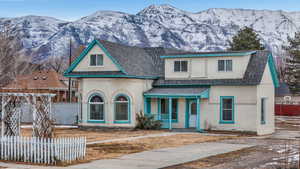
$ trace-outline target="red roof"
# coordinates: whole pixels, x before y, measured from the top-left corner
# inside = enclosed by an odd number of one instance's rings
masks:
[[[63,82],[67,79],[61,75],[54,71],[50,70],[48,71],[37,71],[27,75],[18,75],[15,80],[10,83],[4,87],[2,88],[5,89],[49,89],[54,90],[52,89],[68,90],[68,86]]]

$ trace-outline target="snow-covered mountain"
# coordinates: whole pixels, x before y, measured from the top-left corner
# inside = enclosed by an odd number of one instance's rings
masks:
[[[5,24],[11,24],[12,32],[18,35],[22,41],[24,49],[28,55],[32,57],[33,61],[38,61],[46,59],[50,57],[60,57],[67,54],[66,53],[69,40],[71,37],[76,45],[86,45],[95,38],[103,39],[130,45],[145,46],[149,46],[153,47],[158,46],[188,50],[199,51],[223,50],[227,48],[232,37],[241,27],[248,26],[254,28],[259,35],[265,45],[276,54],[280,53],[282,44],[284,45],[288,36],[293,36],[295,32],[300,30],[300,12],[291,12],[264,10],[232,9],[210,9],[196,13],[187,12],[168,5],[151,5],[135,15],[120,12],[110,11],[99,11],[91,15],[82,18],[73,22],[62,21],[54,18],[38,16],[28,16],[16,18],[0,18],[0,28]]]

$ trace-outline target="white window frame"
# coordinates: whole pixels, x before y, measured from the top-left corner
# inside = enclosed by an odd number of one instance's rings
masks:
[[[218,72],[232,72],[233,70],[233,60],[231,59],[219,59],[217,62],[217,68]],[[219,70],[219,61],[224,61],[224,70]],[[227,65],[227,61],[231,61],[231,70],[228,70]]]
[[[89,67],[103,67],[104,65],[104,55],[103,54],[91,54],[89,60],[90,58]],[[96,65],[91,65],[91,57],[94,55],[96,56]],[[98,61],[98,56],[102,56],[102,65],[97,65]]]
[[[189,64],[188,60],[174,60],[173,65],[173,72],[178,73],[187,73],[189,70]],[[187,62],[187,70],[186,71],[182,71],[182,62]],[[175,71],[175,62],[180,62],[180,67],[179,68],[180,70],[179,71]]]

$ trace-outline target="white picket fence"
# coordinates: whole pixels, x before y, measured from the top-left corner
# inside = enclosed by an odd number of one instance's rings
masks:
[[[80,160],[84,158],[86,153],[86,137],[54,138],[46,138],[24,137],[9,137],[5,136],[0,138],[0,159],[10,161],[16,161],[41,164],[48,164],[55,165],[59,163],[66,164],[70,163],[75,160]]]

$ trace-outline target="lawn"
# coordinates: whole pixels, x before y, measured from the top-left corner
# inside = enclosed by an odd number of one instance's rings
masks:
[[[87,145],[87,152],[86,157],[83,161],[78,161],[75,163],[83,163],[95,160],[114,158],[122,156],[128,154],[146,151],[157,149],[175,147],[191,144],[224,140],[229,139],[240,137],[239,136],[229,135],[207,135],[195,132],[196,133],[186,133],[182,132],[174,135],[143,138],[127,141],[117,141],[105,143],[93,144]],[[87,138],[87,142],[101,141],[106,140],[121,138],[126,138],[130,137],[143,136],[151,134],[165,133],[169,130],[134,130],[126,129],[119,130],[115,129],[107,130],[100,130],[90,131],[78,129],[59,129],[55,129],[55,136],[60,137],[64,136],[65,137],[84,136]],[[22,136],[31,136],[31,129],[22,129]]]
[[[64,129],[62,128],[56,128],[54,132],[55,137],[73,137],[84,136],[87,138],[87,142],[99,141],[106,140],[121,138],[133,137],[138,136],[142,136],[151,134],[155,134],[167,132],[166,130],[129,130],[131,129],[124,130],[126,129],[119,130],[115,129],[105,130],[97,130],[93,131],[83,130],[75,128]],[[22,129],[21,132],[23,136],[31,136],[32,134],[32,130],[27,128],[26,129]]]
[[[226,139],[231,139],[239,137],[237,136],[207,136],[200,133],[195,133],[189,134],[182,133],[170,136],[166,136],[147,138],[129,141],[115,142],[99,144],[88,145],[87,150],[87,156],[85,161],[89,161],[101,159],[115,158],[124,155],[134,153],[151,150],[164,148],[177,147],[185,145],[198,143],[218,141]]]

